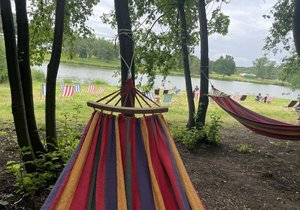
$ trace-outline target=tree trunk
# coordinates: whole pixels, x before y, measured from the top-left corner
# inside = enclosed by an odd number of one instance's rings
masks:
[[[300,57],[300,0],[295,0],[294,5],[295,5],[294,8],[293,25],[293,33],[295,45],[297,54],[298,54],[298,57]]]
[[[196,121],[196,127],[200,127],[205,125],[205,122],[208,104],[208,88],[209,80],[208,82],[209,76],[209,68],[208,47],[208,39],[207,22],[205,6],[205,0],[199,0],[199,9],[198,7],[199,13],[200,32],[201,46],[201,54],[200,75],[200,96],[197,114]]]
[[[50,61],[47,67],[46,93],[46,136],[47,146],[50,151],[54,151],[57,145],[56,140],[57,136],[56,135],[56,115],[55,111],[56,97],[56,82],[57,76],[61,55],[62,43],[63,39],[64,21],[64,16],[65,0],[57,0],[56,5],[56,13],[55,20],[54,37],[52,47],[52,51]]]
[[[191,128],[191,127],[195,126],[195,118],[194,120],[195,107],[193,97],[192,86],[190,70],[189,61],[189,56],[187,43],[187,39],[186,18],[184,6],[185,2],[184,0],[178,0],[178,8],[180,17],[181,27],[181,38],[182,54],[184,69],[185,80],[186,86],[187,98],[188,102],[189,114],[187,124],[187,128]]]
[[[118,27],[118,31],[120,47],[121,65],[121,87],[125,87],[124,86],[128,77],[129,70],[130,70],[131,76],[134,84],[135,73],[134,72],[134,44],[132,38],[131,22],[129,14],[128,1],[129,0],[115,0],[114,3],[115,3],[115,7],[116,17]],[[122,106],[132,106],[132,104],[124,104],[125,101],[123,97],[122,100]],[[130,67],[131,69],[127,68]]]
[[[22,82],[23,96],[25,105],[27,124],[30,138],[33,149],[36,156],[42,152],[44,152],[44,148],[40,140],[36,123],[34,111],[34,106],[32,90],[32,81],[30,65],[29,56],[29,32],[27,15],[26,8],[26,0],[20,0],[16,1],[15,0],[16,10],[18,38],[18,50],[19,66],[21,77]]]
[[[4,36],[5,42],[6,54],[8,74],[11,92],[12,108],[18,143],[21,149],[25,147],[32,149],[32,147],[28,130],[26,118],[26,114],[23,95],[22,85],[20,72],[18,62],[16,44],[14,27],[10,1],[4,0],[0,0],[0,4],[3,29]],[[23,157],[24,163],[35,159],[33,151],[31,154],[25,154]],[[26,170],[31,173],[34,169],[33,165],[25,164]]]

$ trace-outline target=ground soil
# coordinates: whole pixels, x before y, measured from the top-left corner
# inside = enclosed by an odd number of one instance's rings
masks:
[[[179,143],[177,143],[178,149],[185,163],[188,172],[207,209],[300,209],[300,142],[288,142],[265,137],[256,134],[241,126],[222,130],[222,143],[218,147],[206,145],[202,145],[196,152],[191,152]],[[0,134],[0,200],[10,202],[5,206],[0,205],[0,209],[39,209],[43,202],[48,192],[46,191],[33,199],[25,199],[17,195],[13,177],[4,171],[6,162],[17,158],[15,151],[18,147],[13,140],[13,131],[7,130],[8,136],[4,137]],[[254,150],[250,153],[243,153],[238,150],[240,144],[249,144]]]

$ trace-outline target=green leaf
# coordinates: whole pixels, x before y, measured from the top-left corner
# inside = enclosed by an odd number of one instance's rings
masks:
[[[9,202],[2,200],[0,200],[0,206],[5,206],[9,204]]]
[[[23,183],[26,187],[26,185],[31,185],[33,183],[31,177],[27,176],[26,175],[23,179]]]

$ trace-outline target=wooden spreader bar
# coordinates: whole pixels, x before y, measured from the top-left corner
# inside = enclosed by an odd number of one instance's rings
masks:
[[[154,107],[144,108],[126,107],[115,106],[104,104],[97,103],[95,102],[89,101],[88,100],[87,105],[96,109],[98,109],[111,112],[116,112],[124,114],[152,114],[159,113],[168,112],[168,107]]]

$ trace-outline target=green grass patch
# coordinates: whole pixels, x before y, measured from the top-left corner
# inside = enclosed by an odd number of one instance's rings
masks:
[[[245,154],[254,152],[255,151],[254,148],[250,147],[252,146],[248,144],[239,144],[238,146],[237,144],[238,151]]]
[[[232,75],[230,76],[213,73],[211,74],[210,75],[211,80],[212,79],[228,81],[236,81],[247,82],[259,84],[280,85],[278,86],[288,86],[288,83],[282,81],[266,79],[255,78],[251,78],[243,77],[237,74]]]
[[[86,105],[86,101],[95,101],[104,96],[118,89],[118,87],[108,85],[100,81],[98,82],[94,82],[97,91],[101,87],[105,88],[104,94],[91,94],[87,93],[88,84],[81,84],[82,93],[75,93],[75,96],[71,98],[60,98],[61,91],[60,86],[61,83],[57,83],[56,90],[56,112],[57,120],[61,122],[64,120],[64,113],[69,113],[71,117],[75,112],[74,107],[78,106],[82,106],[79,117],[80,123],[84,125],[89,119],[93,109]],[[259,103],[255,102],[254,97],[256,96],[248,96],[247,100],[241,103],[242,105],[258,113],[268,117],[292,124],[296,123],[297,116],[295,112],[294,112],[282,107],[288,104],[290,100],[286,99],[275,98],[271,104]],[[185,126],[188,118],[188,106],[185,91],[181,91],[178,95],[173,95],[173,103],[163,104],[161,105],[169,106],[169,112],[164,114],[164,116],[171,126]],[[0,122],[4,124],[13,122],[13,118],[11,108],[11,103],[10,88],[8,83],[0,84]],[[37,81],[33,81],[33,93],[35,105],[35,113],[39,126],[45,124],[45,99],[41,94],[41,87],[42,83]],[[214,113],[219,116],[223,123],[223,127],[241,126],[238,122],[221,109],[216,103],[212,102],[209,105],[207,115],[207,121],[210,122],[210,115]]]

